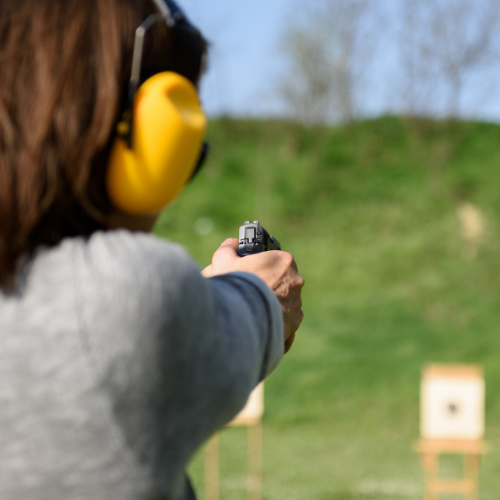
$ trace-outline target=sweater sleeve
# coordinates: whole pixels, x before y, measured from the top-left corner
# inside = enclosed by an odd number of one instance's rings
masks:
[[[184,487],[183,471],[193,453],[213,432],[232,419],[244,405],[251,390],[277,366],[283,355],[283,323],[280,304],[265,284],[258,277],[245,273],[235,273],[208,279],[202,277],[198,268],[181,248],[149,236],[118,232],[94,237],[75,262],[80,276],[80,320],[84,347],[88,352],[90,366],[105,397],[105,411],[109,412],[110,424],[158,486],[160,491],[171,492]]]
[[[209,279],[215,315],[220,315],[217,320],[222,322],[220,328],[232,332],[233,340],[239,347],[234,349],[241,358],[238,362],[240,366],[245,365],[248,372],[253,372],[253,388],[277,367],[283,356],[284,341],[283,336],[283,319],[280,304],[274,295],[263,281],[256,276],[248,273],[231,273],[226,275],[214,277]],[[260,371],[255,371],[260,365]]]

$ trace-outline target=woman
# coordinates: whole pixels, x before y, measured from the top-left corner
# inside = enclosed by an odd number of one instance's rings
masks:
[[[300,292],[303,283],[291,255],[284,252],[269,252],[239,259],[236,239],[224,241],[203,276],[182,248],[147,235],[156,220],[156,214],[136,215],[119,210],[108,195],[106,176],[116,128],[126,111],[135,29],[153,14],[178,9],[173,3],[153,0],[3,0],[0,10],[0,375],[0,499],[187,499],[195,497],[183,471],[197,447],[240,410],[253,387],[277,366],[302,320]],[[187,20],[178,15],[176,23],[153,22],[146,38],[141,67],[140,81],[164,71],[176,72],[197,85],[203,65],[206,42]]]

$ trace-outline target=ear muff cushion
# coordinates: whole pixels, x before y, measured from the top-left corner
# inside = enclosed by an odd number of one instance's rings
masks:
[[[166,72],[155,75],[142,84],[135,96],[132,127],[132,149],[128,148],[126,142],[119,136],[115,140],[109,160],[107,176],[107,188],[111,201],[121,210],[132,215],[144,215],[157,212],[167,205],[179,194],[191,175],[199,155],[206,129],[207,120],[201,108],[196,89],[190,81],[176,73]]]

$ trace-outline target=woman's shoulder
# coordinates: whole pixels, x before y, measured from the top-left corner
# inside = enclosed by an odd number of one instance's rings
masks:
[[[193,262],[185,250],[178,244],[163,240],[151,234],[139,232],[133,232],[125,230],[114,230],[110,231],[99,231],[90,236],[88,239],[77,239],[73,241],[73,245],[80,246],[84,253],[94,261],[99,262],[105,265],[115,262],[124,263],[128,261],[132,263],[143,262],[155,263],[159,261],[178,261]]]
[[[143,301],[153,297],[160,301],[166,298],[181,300],[203,285],[199,267],[180,245],[166,241],[145,233],[135,233],[124,230],[96,232],[88,238],[79,237],[67,238],[55,247],[43,247],[30,259],[26,259],[19,268],[16,291],[17,296],[33,295],[47,297],[52,301],[61,296],[69,300],[73,290],[86,304],[108,303],[119,304],[121,299],[125,307],[135,301]]]
[[[209,303],[209,293],[197,265],[182,247],[150,235],[125,231],[110,231],[95,234],[85,242],[81,240],[68,243],[74,256],[72,270],[76,303],[80,311],[82,324],[92,325],[91,329],[96,331],[117,329],[123,332],[129,331],[131,336],[138,332],[152,331],[160,325],[177,321],[179,315],[186,306],[197,304],[201,300],[207,307]]]
[[[73,265],[75,273],[88,282],[94,282],[97,286],[117,288],[119,290],[132,288],[139,292],[145,289],[171,288],[187,281],[200,281],[200,268],[180,245],[166,241],[152,235],[144,233],[135,233],[124,230],[96,232],[87,240],[80,239],[73,241],[71,250],[74,255]]]

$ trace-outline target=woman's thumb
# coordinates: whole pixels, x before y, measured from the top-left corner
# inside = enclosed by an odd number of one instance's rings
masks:
[[[212,263],[212,271],[213,275],[226,273],[232,271],[234,261],[240,258],[237,252],[238,246],[238,239],[234,238],[229,238],[224,241],[220,246],[213,256]]]

